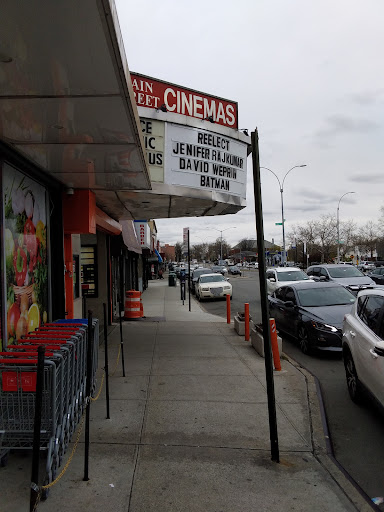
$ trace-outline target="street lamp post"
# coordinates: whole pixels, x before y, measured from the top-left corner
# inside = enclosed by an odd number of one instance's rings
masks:
[[[339,200],[338,202],[337,213],[337,263],[340,263],[340,228],[339,215],[340,203],[343,197],[344,197],[349,194],[354,194],[355,192],[351,191],[353,192],[348,192],[342,195]]]
[[[266,167],[261,167],[260,165],[260,169],[265,169],[269,171],[275,176],[278,181],[280,190],[281,198],[281,206],[282,226],[283,244],[282,259],[282,263],[285,263],[285,253],[286,255],[285,246],[285,226],[284,211],[283,192],[284,182],[287,176],[293,169],[306,167],[306,164],[301,164],[303,165],[298,165],[294,166],[287,171],[281,183],[280,180],[276,173],[270,169]]]
[[[208,229],[213,229],[220,232],[221,236],[220,241],[221,239],[220,246],[220,258],[221,262],[223,258],[222,255],[222,233],[227,230],[231,229],[235,229],[235,227],[230,227],[223,230],[220,230],[216,228],[210,228]]]

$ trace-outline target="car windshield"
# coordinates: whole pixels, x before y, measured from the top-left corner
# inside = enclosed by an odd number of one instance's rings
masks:
[[[297,290],[300,305],[304,307],[309,307],[326,306],[352,304],[356,300],[355,296],[345,288],[341,286],[335,287],[316,287],[318,286],[309,288]]]
[[[202,283],[213,282],[217,282],[226,281],[226,280],[222,275],[218,274],[217,275],[211,276],[204,276],[204,275],[200,277],[200,282]]]
[[[197,278],[201,275],[211,273],[211,271],[206,269],[201,269],[193,271],[193,278]]]
[[[296,281],[307,280],[310,278],[303,271],[299,270],[291,270],[293,271],[281,272],[277,272],[277,277],[278,281]]]
[[[349,266],[345,265],[347,266],[337,267],[328,267],[327,269],[331,277],[336,278],[343,278],[360,277],[364,277],[364,275],[361,271],[356,268],[352,266]]]

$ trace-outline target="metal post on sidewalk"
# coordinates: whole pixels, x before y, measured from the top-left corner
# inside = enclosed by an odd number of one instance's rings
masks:
[[[42,412],[43,391],[44,383],[44,368],[45,346],[39,346],[38,349],[37,372],[36,381],[35,408],[34,423],[33,446],[32,465],[30,500],[30,512],[34,512],[39,496],[39,489],[38,485],[39,475],[40,451],[41,416]]]
[[[188,282],[189,300],[189,310],[191,313],[191,287],[190,274],[191,276],[190,269],[190,231],[188,227],[188,239],[187,237],[188,243]]]
[[[86,319],[85,318],[87,317],[86,300],[86,296],[84,295],[82,295],[82,302],[83,314],[82,318]]]
[[[244,306],[244,311],[245,331],[245,341],[249,341],[250,335],[250,322],[249,307],[249,303],[245,303]]]
[[[227,319],[227,324],[230,324],[231,322],[231,311],[230,300],[230,296],[228,293],[226,296],[226,301]]]
[[[259,257],[259,273],[260,293],[262,317],[262,326],[264,343],[265,364],[268,404],[270,435],[271,451],[271,459],[276,462],[279,462],[279,450],[276,411],[275,393],[274,389],[272,355],[269,322],[269,313],[266,282],[266,270],[262,205],[259,155],[258,138],[258,133],[257,128],[251,133],[254,191],[255,213],[256,225],[257,245]]]
[[[123,312],[122,306],[122,302],[121,297],[120,295],[119,306],[119,313],[120,333],[120,337],[121,355],[122,365],[123,377],[125,377],[125,370],[124,351],[123,333],[122,330],[122,310]]]
[[[88,310],[88,333],[87,340],[88,338],[87,351],[86,390],[86,398],[87,402],[86,409],[85,428],[84,455],[84,475],[83,480],[88,482],[89,478],[89,457],[90,435],[90,415],[91,393],[91,389],[93,374],[93,345],[94,341],[93,336],[93,330],[92,311]]]
[[[104,323],[104,336],[105,358],[105,369],[106,391],[106,403],[107,419],[110,419],[110,414],[109,391],[109,377],[108,354],[108,333],[107,318],[107,314],[106,303],[103,303]]]

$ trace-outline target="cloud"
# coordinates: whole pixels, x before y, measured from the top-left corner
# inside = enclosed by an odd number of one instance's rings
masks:
[[[298,189],[298,193],[303,196],[304,196],[306,201],[311,201],[312,199],[316,199],[320,201],[329,201],[330,198],[329,193],[324,192],[324,193],[321,192],[317,190],[315,190],[304,188]]]
[[[356,174],[349,177],[349,180],[353,182],[362,183],[380,183],[384,182],[384,173],[379,173],[381,174]]]
[[[379,125],[375,122],[368,119],[358,118],[354,118],[343,115],[334,115],[328,117],[325,122],[325,127],[319,130],[315,134],[315,138],[317,138],[320,143],[327,144],[327,140],[332,137],[340,135],[357,133],[360,134],[364,134],[371,133],[379,129]]]
[[[363,92],[356,94],[352,95],[352,101],[360,105],[365,106],[371,105],[378,102],[383,98],[384,98],[384,89],[378,89],[380,90]]]
[[[325,210],[324,205],[323,207],[323,202],[321,203],[319,202],[318,204],[311,202],[307,200],[304,200],[306,204],[297,205],[292,207],[290,205],[289,210],[289,211],[302,212],[315,212]]]

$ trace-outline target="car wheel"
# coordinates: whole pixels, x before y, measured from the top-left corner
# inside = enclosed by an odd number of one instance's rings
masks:
[[[347,385],[350,397],[354,403],[360,403],[361,399],[361,389],[359,380],[357,374],[352,355],[348,350],[344,355],[344,363],[346,375]]]
[[[301,351],[305,354],[308,355],[311,353],[311,349],[310,344],[308,332],[306,328],[302,325],[301,325],[298,330],[298,335],[297,335]]]
[[[203,301],[202,300],[200,293],[198,294],[197,295],[199,302]]]

